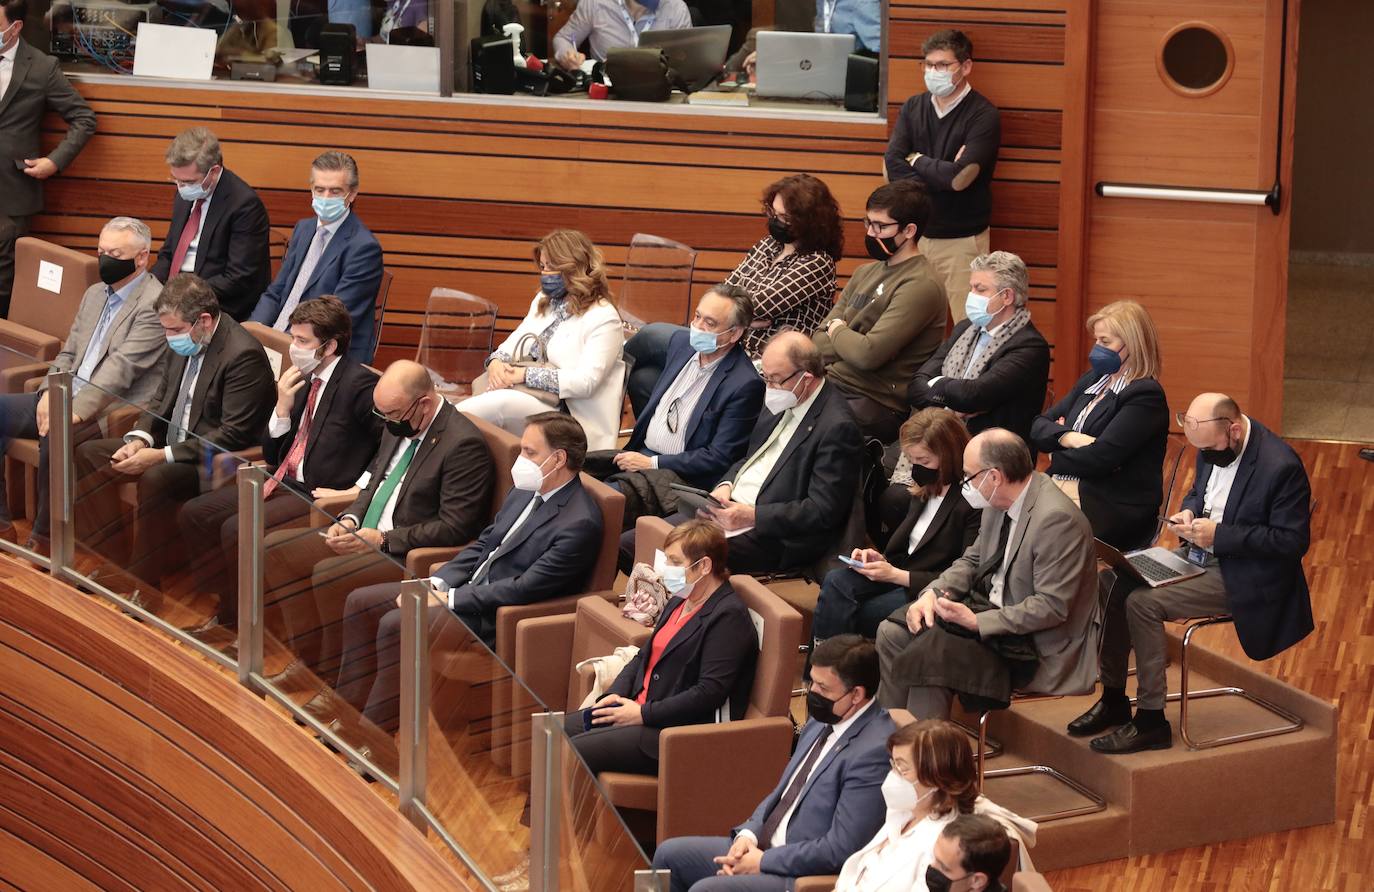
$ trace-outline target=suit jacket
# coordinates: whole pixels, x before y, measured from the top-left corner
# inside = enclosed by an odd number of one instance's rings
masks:
[[[886,806],[880,787],[890,768],[886,739],[896,728],[890,716],[872,700],[864,713],[858,717],[813,769],[788,822],[783,846],[769,848],[763,853],[761,872],[789,877],[838,874],[846,858],[865,844],[882,824]],[[748,820],[734,829],[736,833],[747,830],[763,845],[762,828],[773,806],[780,801],[794,776],[822,731],[822,724],[810,719],[802,730],[796,749],[777,785],[759,805]]]
[[[598,556],[603,534],[603,520],[600,508],[583,486],[579,475],[541,504],[507,542],[503,541],[535,493],[512,488],[493,522],[471,544],[435,573],[452,587],[454,612],[477,618],[477,632],[488,645],[495,645],[495,612],[502,606],[534,603],[583,591]],[[494,552],[485,580],[475,585],[469,582],[477,569]]]
[[[0,185],[0,214],[13,217],[26,217],[44,210],[42,182],[17,169],[11,161],[16,158],[44,158],[41,133],[44,116],[51,111],[62,117],[68,126],[62,142],[46,156],[60,169],[66,169],[96,130],[96,116],[81,96],[74,90],[61,71],[58,60],[21,39],[14,57],[9,87],[0,100]]]
[[[383,270],[381,245],[351,209],[328,242],[302,293],[301,300],[327,295],[337,296],[348,310],[352,321],[352,332],[348,356],[359,362],[370,362],[374,329],[374,312]],[[317,218],[309,217],[296,224],[280,269],[276,277],[262,294],[249,319],[271,327],[275,323],[294,286],[316,232]]]
[[[154,307],[163,285],[151,275],[144,275],[114,315],[88,382],[95,386],[82,387],[73,398],[73,413],[83,419],[91,419],[117,397],[140,407],[148,405],[161,379],[153,372],[170,351]],[[108,289],[104,283],[96,283],[85,291],[64,346],[52,363],[52,372],[76,371],[86,358],[86,352],[106,304]],[[39,393],[47,389],[45,377],[39,384]]]
[[[821,557],[843,534],[853,511],[860,474],[858,457],[862,442],[857,425],[839,388],[827,384],[822,387],[764,482],[755,504],[755,536],[768,540],[776,540],[780,567],[792,568],[809,565]],[[764,410],[757,421],[746,455],[722,479],[733,482],[749,457],[761,449],[783,416]]]
[[[399,557],[415,547],[456,546],[471,541],[489,513],[494,476],[492,458],[483,435],[467,417],[443,401],[399,488],[392,516],[393,526],[388,535],[388,553]],[[345,513],[361,523],[393,456],[407,442],[386,431],[382,437],[369,470],[370,481]]]
[[[742,458],[763,403],[764,386],[742,346],[736,344],[719,362],[687,421],[688,434],[683,452],[673,455],[659,455],[658,468],[673,471],[690,484],[703,488],[713,487],[725,470]],[[697,354],[690,345],[688,333],[679,331],[671,337],[665,366],[645,407],[639,414],[626,451],[638,452],[644,450],[649,424],[663,397],[688,361],[695,361]]]
[[[265,208],[256,191],[226,167],[221,173],[203,223],[193,271],[212,287],[224,312],[237,321],[245,321],[270,281],[269,224]],[[170,268],[173,256],[191,211],[192,204],[176,194],[167,235],[152,271],[164,283],[179,272]]]
[[[1228,607],[1234,618],[1237,635],[1247,656],[1257,660],[1270,658],[1303,639],[1314,628],[1308,585],[1301,562],[1310,544],[1310,485],[1304,466],[1289,445],[1254,419],[1250,419],[1249,441],[1242,455],[1213,546],[1225,585]],[[1214,469],[1199,456],[1194,486],[1182,503],[1185,508],[1202,515],[1207,484]]]
[[[348,357],[339,358],[327,384],[321,389],[307,440],[303,464],[303,486],[288,478],[284,482],[307,493],[318,487],[345,489],[353,486],[375,456],[383,428],[382,422],[373,412],[373,391],[379,376]],[[306,384],[297,391],[290,414],[290,427],[281,437],[273,438],[265,432],[262,443],[265,460],[275,468],[285,459],[296,436],[307,405],[310,387]]]
[[[191,400],[188,430],[197,437],[227,451],[237,451],[258,443],[275,400],[275,384],[265,352],[259,342],[232,319],[221,313],[214,334],[206,347]],[[148,433],[151,446],[167,446],[168,421],[173,412],[188,359],[169,350],[164,352],[158,389],[152,401],[153,413],[142,416],[137,430]],[[171,446],[173,458],[181,462],[197,462],[203,454],[203,445],[190,438]]]
[[[908,390],[909,403],[916,409],[932,406],[945,407],[963,413],[976,413],[966,420],[967,429],[974,435],[991,428],[1002,427],[1029,441],[1032,421],[1043,407],[1050,368],[1050,347],[1032,323],[1028,324],[1009,339],[989,360],[981,374],[973,379],[943,378],[931,385],[931,379],[942,375],[942,365],[950,350],[971,324],[967,319],[956,324],[951,334],[917,372]]]
[[[1031,439],[1039,450],[1052,454],[1048,473],[1079,478],[1080,504],[1097,538],[1125,550],[1147,546],[1156,531],[1156,519],[1163,497],[1162,469],[1167,446],[1169,411],[1163,387],[1153,378],[1133,380],[1118,395],[1109,389],[1085,421],[1082,432],[1097,439],[1086,447],[1066,449],[1057,442],[1062,435],[1073,430],[1072,422],[1095,397],[1085,391],[1102,377],[1091,370],[1078,380],[1071,392],[1033,421]],[[1062,416],[1067,424],[1057,423]]]
[[[936,511],[931,523],[918,543],[915,552],[907,553],[911,532],[925,505],[923,500],[913,497],[908,513],[889,539],[884,555],[889,564],[909,572],[909,600],[913,600],[942,572],[971,546],[976,539],[980,524],[981,512],[971,507],[961,495],[957,486],[952,485]]]
[[[718,709],[727,707],[731,721],[745,718],[758,656],[758,637],[747,607],[728,582],[722,583],[670,640],[654,668],[642,714],[641,747],[649,757],[658,758],[658,737],[663,728],[716,722]],[[644,684],[645,667],[651,653],[652,637],[607,688],[607,692],[634,700]],[[655,628],[655,636],[684,599],[676,596],[666,602]]]
[[[1100,624],[1096,554],[1091,528],[1081,511],[1046,475],[1033,471],[1009,548],[1003,588],[1003,606],[977,613],[977,630],[980,637],[1010,634],[1032,634],[1040,662],[1027,691],[1048,694],[1078,694],[1090,692],[1096,683]],[[955,600],[964,600],[986,558],[989,562],[1001,559],[994,552],[1006,512],[992,507],[983,510],[979,535],[974,544],[928,587],[950,591]]]

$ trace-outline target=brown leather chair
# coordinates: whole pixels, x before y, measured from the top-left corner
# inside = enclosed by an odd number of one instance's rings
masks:
[[[718,834],[747,817],[776,783],[789,758],[793,727],[788,715],[802,625],[799,613],[751,576],[731,576],[731,585],[762,622],[762,645],[745,719],[739,721],[668,728],[661,734],[659,777],[604,771],[598,778],[610,802],[619,808],[657,812],[656,840],[685,835]],[[649,630],[621,616],[618,607],[602,599],[586,598],[578,603],[576,615],[528,620],[519,625],[515,670],[549,704],[575,710],[590,689],[589,673],[571,673],[567,691],[560,698],[545,667],[574,665],[577,660],[610,653],[615,646],[647,640]],[[579,645],[601,651],[593,654],[578,650]]]
[[[241,324],[244,329],[256,339],[267,350],[274,351],[284,357],[288,357],[288,351],[292,341],[291,335],[287,332],[278,330],[259,322],[248,321]]]
[[[368,361],[371,362],[380,343],[382,329],[384,322],[385,310],[394,277],[392,272],[384,268],[382,274],[374,307],[374,325],[371,344],[368,353]]]
[[[32,237],[22,237],[15,242],[15,274],[9,317],[0,320],[0,346],[9,349],[0,351],[0,393],[23,393],[28,379],[48,373],[48,361],[56,357],[70,330],[82,297],[89,287],[99,281],[97,257]],[[58,292],[38,287],[39,267],[45,263],[61,268],[61,280]]]

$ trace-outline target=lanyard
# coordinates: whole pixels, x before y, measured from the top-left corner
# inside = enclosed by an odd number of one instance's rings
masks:
[[[831,24],[838,0],[822,0],[822,26],[821,31],[824,33],[831,33]]]
[[[642,24],[642,28],[637,26],[636,20],[631,16],[624,2],[621,0],[614,5],[628,28],[632,45],[638,48],[641,31],[651,29],[657,14],[649,11],[638,21]]]

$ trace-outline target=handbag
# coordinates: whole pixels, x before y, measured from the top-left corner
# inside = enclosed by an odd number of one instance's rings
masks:
[[[612,97],[622,100],[660,102],[670,99],[676,75],[670,67],[667,55],[660,47],[620,47],[609,50],[605,62],[605,77],[610,81]]]
[[[508,365],[519,368],[550,368],[553,364],[538,361],[533,358],[533,351],[530,345],[538,342],[537,335],[527,332],[516,343],[512,358]],[[516,384],[507,389],[528,394],[552,408],[559,408],[561,402],[557,394],[523,384]],[[488,375],[485,371],[473,381],[472,391],[474,395],[486,392],[489,388]]]

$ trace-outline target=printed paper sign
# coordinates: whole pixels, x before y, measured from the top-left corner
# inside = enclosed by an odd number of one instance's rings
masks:
[[[40,260],[37,278],[37,288],[60,294],[63,276],[63,267],[45,260]]]

